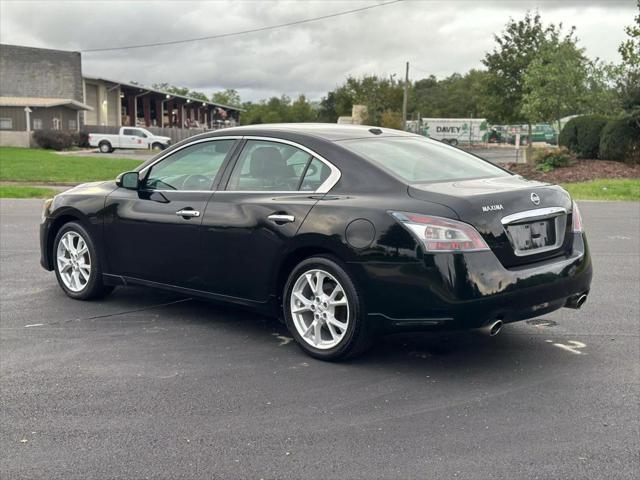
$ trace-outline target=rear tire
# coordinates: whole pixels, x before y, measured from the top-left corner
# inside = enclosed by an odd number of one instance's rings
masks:
[[[367,324],[362,295],[355,281],[348,273],[345,266],[334,257],[326,256],[314,256],[303,261],[294,268],[284,288],[283,307],[285,322],[289,330],[300,347],[310,356],[327,361],[336,361],[360,355],[370,346],[372,337]]]
[[[108,141],[104,141],[99,143],[99,151],[102,153],[109,153],[113,152],[113,149],[111,145]]]
[[[448,143],[449,143],[449,145],[456,147],[459,143],[457,139],[450,139]]]
[[[95,246],[88,232],[79,222],[68,222],[59,230],[54,241],[53,250],[54,268],[59,285],[67,296],[80,300],[86,300],[100,298],[112,292],[114,287],[103,284],[101,267]]]

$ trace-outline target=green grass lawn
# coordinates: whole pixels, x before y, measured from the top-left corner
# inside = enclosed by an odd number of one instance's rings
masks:
[[[593,181],[574,183],[569,183],[561,185],[571,194],[574,199],[581,200],[623,200],[640,201],[640,179],[603,179]]]
[[[49,198],[54,196],[59,192],[53,189],[27,186],[4,185],[0,185],[0,198]]]
[[[75,183],[113,179],[121,172],[132,170],[142,162],[137,160],[120,158],[83,157],[76,156],[60,155],[49,150],[6,147],[0,147],[0,181],[49,182],[66,182]]]

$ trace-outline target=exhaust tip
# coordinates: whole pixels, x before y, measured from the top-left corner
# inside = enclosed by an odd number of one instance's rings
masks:
[[[569,308],[575,309],[579,309],[583,306],[587,299],[587,293],[582,293],[584,294],[580,294],[573,297],[568,300],[565,306]]]
[[[501,331],[503,324],[502,320],[498,320],[489,326],[489,336],[495,336]]]

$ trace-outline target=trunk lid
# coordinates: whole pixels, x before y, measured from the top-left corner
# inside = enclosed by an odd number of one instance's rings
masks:
[[[436,183],[411,184],[408,189],[409,195],[414,198],[446,205],[455,211],[460,220],[473,225],[483,237],[495,255],[506,268],[515,267],[563,255],[569,254],[572,248],[571,221],[572,201],[567,192],[559,186],[524,179],[519,175],[510,176]]]

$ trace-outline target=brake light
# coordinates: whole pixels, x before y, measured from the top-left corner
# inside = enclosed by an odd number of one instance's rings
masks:
[[[488,246],[475,228],[468,224],[450,219],[405,212],[391,212],[392,216],[415,235],[422,243],[426,251],[431,252],[468,252],[489,250]]]
[[[572,231],[575,233],[583,233],[583,224],[582,219],[577,203],[573,200],[572,211]]]

